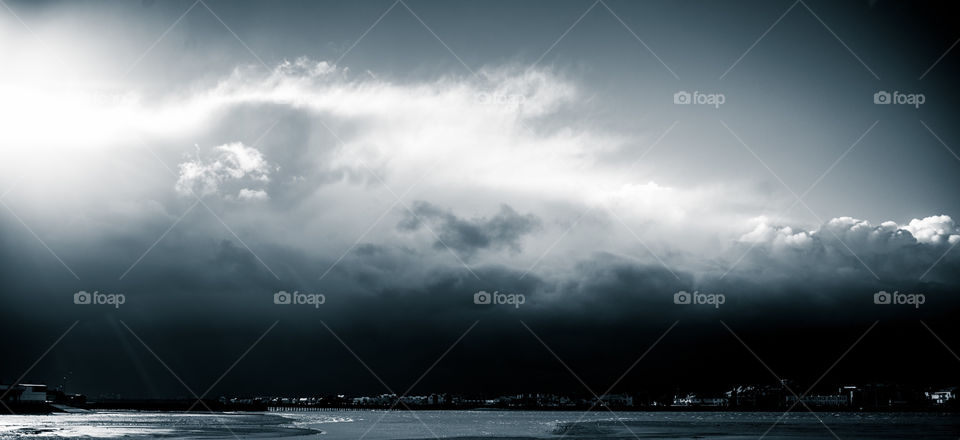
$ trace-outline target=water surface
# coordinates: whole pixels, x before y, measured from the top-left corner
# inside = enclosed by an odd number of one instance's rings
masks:
[[[783,413],[691,412],[642,412],[594,413],[543,411],[363,411],[272,413],[219,413],[215,414],[114,411],[72,414],[0,416],[0,439],[114,439],[118,438],[147,439],[279,438],[333,440],[478,439],[607,439],[720,439],[729,440],[766,438],[772,440],[797,439],[861,440],[870,439],[957,439],[960,432],[960,416],[954,414],[906,413],[791,413],[781,419]]]

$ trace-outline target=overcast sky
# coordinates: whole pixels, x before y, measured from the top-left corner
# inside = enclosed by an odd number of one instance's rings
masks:
[[[673,383],[771,379],[719,319],[760,347],[787,374],[816,377],[877,320],[881,323],[835,380],[854,380],[885,356],[915,355],[956,362],[919,320],[958,344],[950,318],[958,309],[960,219],[960,129],[956,123],[958,61],[953,7],[884,1],[727,2],[505,1],[236,2],[230,1],[26,2],[3,0],[0,19],[0,327],[21,337],[4,339],[0,379],[14,381],[66,331],[66,335],[25,378],[97,393],[154,396],[190,395],[151,354],[152,350],[200,393],[252,345],[253,349],[212,393],[383,392],[345,344],[400,393],[462,336],[418,391],[579,387],[540,339],[603,389],[679,319],[647,364]],[[276,291],[325,295],[323,306],[273,304]],[[674,304],[679,291],[725,295],[721,307]],[[520,306],[473,304],[480,290],[524,295]],[[925,295],[922,306],[873,304],[879,291]],[[122,306],[73,304],[78,291],[124,295]],[[692,364],[731,361],[721,379],[705,379]],[[872,380],[903,379],[902,363],[878,369]],[[885,91],[907,103],[875,104]],[[643,375],[626,379],[635,390],[651,381]],[[928,367],[934,381],[948,366]]]

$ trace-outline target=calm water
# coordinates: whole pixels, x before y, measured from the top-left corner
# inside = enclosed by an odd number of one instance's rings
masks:
[[[410,412],[355,411],[347,412],[196,414],[136,412],[108,412],[35,416],[0,416],[0,439],[36,438],[172,438],[273,438],[339,440],[360,440],[459,438],[614,439],[757,439],[769,429],[782,413],[639,412],[610,414],[592,413],[582,418],[579,412],[491,411],[436,411]],[[767,433],[767,439],[957,439],[960,434],[960,416],[945,414],[851,414],[818,413],[822,423],[811,414],[797,413],[786,416],[782,422]]]

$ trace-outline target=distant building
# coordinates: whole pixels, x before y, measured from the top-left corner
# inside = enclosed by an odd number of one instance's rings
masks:
[[[47,401],[47,386],[42,384],[16,384],[14,385],[0,385],[0,395],[4,395],[3,400],[7,402],[38,403],[42,403]]]
[[[921,405],[929,402],[929,398],[922,392],[916,388],[901,385],[881,384],[867,384],[858,387],[853,400],[857,408],[883,408],[906,407]]]
[[[400,398],[401,402],[408,405],[425,405],[429,403],[429,396],[404,396]]]
[[[554,408],[558,407],[573,406],[577,404],[571,398],[554,394],[534,393],[528,393],[526,394],[518,394],[498,397],[493,403],[494,405],[518,408],[545,407],[549,407]]]
[[[851,401],[849,395],[808,395],[802,397],[801,401],[808,406],[817,407],[844,407],[849,406]],[[797,400],[797,396],[790,395],[786,397],[786,405],[793,405]]]
[[[599,406],[609,406],[618,407],[633,406],[633,397],[626,394],[608,394],[599,396]]]
[[[21,395],[21,401],[26,402],[45,402],[47,395],[47,386],[40,384],[20,384],[19,386],[23,387],[24,391]]]
[[[780,384],[769,386],[756,386],[752,385],[738,386],[724,393],[729,406],[743,408],[777,408],[781,407],[784,401],[786,381]]]
[[[674,396],[672,406],[691,406],[692,400],[695,396],[692,392],[691,394],[682,395],[678,394]]]
[[[82,394],[66,394],[62,386],[55,389],[48,389],[46,395],[46,402],[51,403],[75,406],[83,406],[86,402],[86,396]]]
[[[728,406],[729,402],[728,398],[722,397],[703,397],[698,399],[701,406],[718,407],[723,407]]]
[[[729,405],[729,398],[720,396],[704,396],[693,393],[690,393],[685,395],[678,395],[674,397],[673,406],[710,407],[725,407]]]
[[[21,388],[14,385],[6,385],[0,384],[0,396],[3,396],[2,399],[3,402],[15,402],[19,401],[21,395],[24,390]]]
[[[930,392],[926,392],[925,395],[933,404],[940,405],[944,405],[950,403],[956,399],[956,395],[957,387],[949,387],[938,391]]]
[[[862,402],[859,401],[862,391],[859,387],[851,385],[847,385],[839,388],[838,390],[838,394],[847,396],[849,400],[849,406],[856,406],[861,405]]]

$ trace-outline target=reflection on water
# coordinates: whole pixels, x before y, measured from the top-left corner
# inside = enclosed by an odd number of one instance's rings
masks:
[[[329,440],[368,440],[458,438],[481,437],[485,438],[608,439],[687,439],[691,438],[722,439],[757,439],[766,433],[766,439],[841,439],[845,440],[876,439],[943,439],[956,440],[960,427],[960,416],[954,414],[828,413],[813,414],[798,412],[789,414],[774,426],[783,413],[694,412],[625,412],[614,414],[597,412],[584,416],[581,412],[493,411],[425,411],[414,413],[401,411],[387,412],[366,411],[340,414],[353,414],[354,422],[329,424],[311,423],[311,415],[296,414],[300,426],[322,429]]]
[[[450,438],[521,439],[680,439],[689,438],[756,439],[765,434],[767,439],[910,439],[914,438],[955,440],[960,429],[960,416],[953,414],[884,413],[880,414],[836,413],[790,413],[774,426],[783,413],[687,412],[594,413],[518,411],[422,411],[414,413],[402,411],[358,411],[336,412],[187,414],[181,413],[131,412],[118,411],[76,414],[0,416],[0,439],[41,438],[172,438],[307,438],[327,440],[369,440]]]
[[[289,419],[273,414],[230,414],[170,413],[119,411],[69,414],[35,415],[0,415],[0,439],[30,438],[49,438],[56,439],[79,438],[177,438],[256,437],[267,437],[271,438],[312,434],[311,430],[292,426]]]

